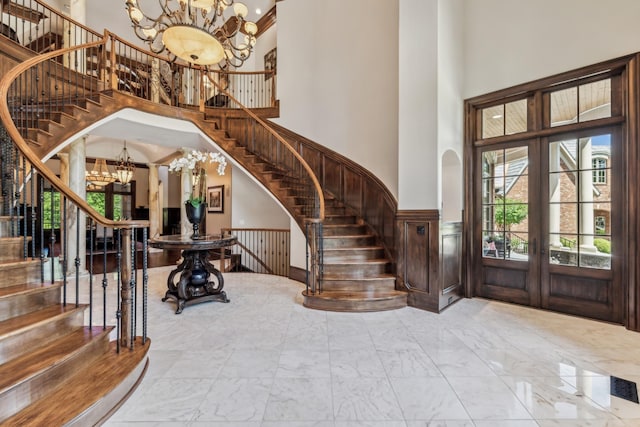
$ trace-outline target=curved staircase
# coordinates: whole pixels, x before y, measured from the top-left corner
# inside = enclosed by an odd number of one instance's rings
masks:
[[[0,323],[0,426],[50,426],[73,425],[82,426],[99,424],[122,404],[144,375],[148,361],[147,357],[150,341],[132,351],[116,352],[115,343],[109,341],[113,327],[84,327],[87,305],[61,304],[62,282],[41,283],[40,277],[41,259],[25,259],[22,253],[24,237],[3,237],[2,233],[10,217],[4,216],[0,218]],[[45,265],[54,261],[44,259]]]
[[[208,110],[204,113],[195,110],[158,104],[117,91],[110,90],[94,94],[90,100],[80,100],[78,105],[65,104],[60,111],[54,110],[48,111],[45,118],[38,121],[39,128],[22,130],[26,135],[36,138],[26,140],[40,157],[44,157],[56,149],[58,143],[80,132],[88,126],[123,109],[132,108],[154,114],[180,118],[192,122],[268,189],[282,204],[303,229],[308,215],[304,210],[307,205],[305,198],[309,197],[309,184],[304,183],[258,153],[251,150],[243,129],[232,132],[220,128],[225,121],[224,112],[219,109]],[[407,292],[396,289],[392,263],[378,237],[364,221],[330,193],[325,190],[325,218],[323,224],[323,270],[317,292],[304,291],[304,306],[311,308],[336,311],[375,311],[401,308],[407,305]]]

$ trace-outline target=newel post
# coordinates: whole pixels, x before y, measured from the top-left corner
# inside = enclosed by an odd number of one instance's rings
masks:
[[[130,249],[131,245],[132,229],[121,229],[121,245],[119,250],[122,250],[120,279],[121,291],[120,310],[121,314],[120,325],[120,345],[124,348],[132,346],[132,306],[132,269],[133,261],[132,254]]]
[[[307,292],[316,293],[321,293],[322,289],[321,285],[322,269],[323,260],[322,259],[322,220],[318,219],[306,219],[306,226],[307,248],[309,252],[307,258]]]

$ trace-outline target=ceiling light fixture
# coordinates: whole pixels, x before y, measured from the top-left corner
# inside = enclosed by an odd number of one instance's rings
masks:
[[[87,181],[94,185],[99,187],[103,187],[111,183],[115,182],[117,178],[116,174],[111,172],[108,167],[105,159],[101,158],[97,158],[95,162],[93,169],[90,171],[85,171],[85,177]]]
[[[138,0],[126,0],[126,9],[137,37],[146,42],[154,53],[160,53],[166,49],[174,56],[193,64],[208,66],[217,64],[221,69],[237,68],[241,66],[249,57],[256,42],[257,24],[246,20],[248,9],[245,4],[231,0],[158,0],[162,12],[157,18],[153,19],[144,14],[138,5]]]
[[[117,179],[122,185],[126,185],[132,180],[134,173],[135,169],[135,165],[132,158],[130,156],[126,147],[126,141],[124,141],[124,147],[120,154],[116,158],[116,165],[115,167]]]

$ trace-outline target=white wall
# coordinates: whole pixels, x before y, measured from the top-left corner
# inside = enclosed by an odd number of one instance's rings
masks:
[[[273,198],[259,185],[245,173],[239,169],[234,169],[232,188],[232,198],[231,209],[233,213],[231,226],[235,228],[272,228],[289,229],[289,216]]]
[[[278,47],[278,96],[281,102],[279,123],[352,159],[377,175],[389,188],[394,195],[398,194],[398,155],[397,151],[398,125],[398,31],[397,0],[374,2],[367,0],[297,0],[278,3],[277,43]]]
[[[264,71],[264,58],[265,54],[277,46],[277,25],[273,25],[259,37],[250,58],[252,61],[251,68],[247,70],[247,67],[243,66],[241,71],[246,71],[250,70],[257,71]]]
[[[233,210],[232,203],[234,190],[232,184],[234,177],[234,173],[236,169],[232,165],[228,163],[224,175],[217,175],[217,163],[207,165],[207,187],[222,185],[224,186],[223,199],[223,213],[207,213],[206,220],[206,234],[219,234],[222,228],[229,228],[232,223],[232,218]]]
[[[634,0],[603,1],[599,0],[538,0],[534,1],[494,0],[465,0],[465,98],[479,95],[631,53],[640,50],[640,1]]]
[[[399,156],[399,209],[437,209],[439,206],[437,198],[438,192],[437,89],[437,78],[438,66],[437,62],[438,0],[399,0],[399,142],[398,146]]]
[[[437,123],[438,135],[438,205],[441,209],[441,220],[446,221],[462,221],[462,211],[464,191],[462,161],[463,157],[464,119],[463,87],[464,81],[464,0],[438,0],[438,65]]]

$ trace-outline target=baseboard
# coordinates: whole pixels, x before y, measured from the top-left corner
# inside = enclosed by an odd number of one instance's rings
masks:
[[[302,283],[306,283],[306,277],[307,273],[306,270],[298,267],[290,266],[289,269],[289,277],[290,279],[298,281]]]

